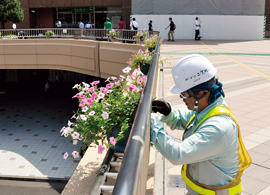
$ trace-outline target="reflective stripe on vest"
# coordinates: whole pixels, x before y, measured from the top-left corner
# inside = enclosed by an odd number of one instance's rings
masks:
[[[244,170],[245,169],[251,164],[251,159],[245,147],[244,146],[241,135],[239,125],[237,121],[231,111],[229,107],[219,106],[212,109],[205,114],[199,122],[192,134],[195,133],[199,126],[206,120],[211,117],[219,115],[225,115],[231,117],[237,125],[238,129],[238,140],[239,146],[238,150],[239,156],[239,164],[240,168],[238,172],[230,183],[220,187],[208,186],[209,185],[200,184],[196,182],[189,176],[188,169],[188,165],[183,165],[181,173],[182,177],[185,182],[191,189],[199,194],[206,195],[214,195],[219,194],[215,192],[217,191],[228,190],[228,195],[234,195],[241,194],[242,192],[241,177]],[[193,115],[187,125],[184,134],[187,130],[187,128],[194,119],[196,115]],[[184,140],[184,135],[183,133],[183,139],[181,140]]]

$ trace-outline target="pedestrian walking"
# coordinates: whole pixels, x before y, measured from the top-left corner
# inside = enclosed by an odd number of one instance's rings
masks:
[[[162,153],[165,157],[175,165],[182,164],[183,166],[181,173],[183,179],[186,184],[187,194],[195,195],[200,194],[207,195],[211,194],[220,195],[238,195],[242,194],[243,190],[241,183],[241,177],[244,171],[251,163],[251,159],[243,143],[238,122],[223,98],[225,94],[222,88],[222,85],[215,76],[217,71],[208,59],[201,55],[192,54],[180,59],[174,66],[172,70],[172,76],[174,80],[174,86],[170,89],[171,93],[180,95],[187,108],[176,109],[164,100],[154,100],[152,104],[152,110],[163,115],[159,118],[151,113],[151,123],[150,127],[151,139],[158,151]],[[174,137],[169,135],[166,131],[162,122],[166,123],[171,129],[185,129],[182,141],[176,141]]]
[[[166,31],[167,28],[171,28],[170,29],[168,33],[168,40],[166,41],[170,41],[174,42],[175,41],[174,36],[175,25],[174,22],[173,22],[171,17],[169,18],[170,24],[169,23],[168,27],[165,28]],[[170,37],[171,34],[172,40]]]
[[[106,22],[104,24],[104,29],[112,29],[112,23],[111,23],[109,18],[106,18]]]
[[[148,30],[150,36],[153,35],[153,31],[152,20],[150,20],[148,26],[149,27]]]
[[[200,35],[200,29],[201,25],[199,24],[199,20],[197,16],[195,19],[195,40],[200,40],[199,33]]]
[[[15,35],[17,34],[16,31],[17,26],[16,23],[13,23],[12,26],[13,31]]]
[[[130,25],[130,29],[133,30],[138,30],[138,23],[137,23],[135,18],[133,18],[131,24]]]
[[[118,29],[125,29],[126,28],[126,24],[124,20],[123,22],[123,18],[121,17],[119,22],[118,25]]]

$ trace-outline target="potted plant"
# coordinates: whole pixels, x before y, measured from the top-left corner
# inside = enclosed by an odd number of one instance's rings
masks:
[[[64,136],[72,139],[74,145],[77,145],[78,141],[82,141],[84,144],[78,151],[74,151],[70,156],[68,153],[64,153],[64,158],[70,157],[75,158],[79,157],[80,152],[89,146],[98,146],[98,153],[102,153],[105,147],[114,147],[115,150],[123,150],[123,143],[117,148],[117,144],[121,142],[124,138],[128,139],[129,131],[133,121],[132,116],[134,116],[134,110],[140,99],[141,95],[146,83],[146,77],[142,75],[140,71],[135,70],[131,73],[132,67],[127,67],[122,71],[126,74],[124,76],[120,75],[119,78],[111,77],[106,80],[106,86],[98,87],[99,81],[94,81],[91,83],[76,84],[73,88],[78,90],[78,93],[72,98],[77,98],[79,102],[79,108],[72,118],[73,122],[69,121],[67,127],[63,127],[60,132]]]
[[[48,38],[54,35],[55,34],[51,31],[49,30],[45,32],[46,37]]]
[[[151,52],[148,50],[144,51],[140,49],[138,52],[134,52],[130,59],[129,59],[128,63],[131,67],[132,69],[136,69],[140,68],[141,72],[146,75],[147,75],[149,68],[152,62],[153,56],[153,52]]]
[[[148,33],[146,30],[141,30],[137,32],[136,35],[133,36],[133,37],[136,41],[138,43],[142,44],[146,37],[147,37]]]
[[[156,44],[157,46],[158,38],[160,38],[156,35],[151,35],[150,37],[146,37],[144,41],[145,50],[146,49],[148,49],[151,53],[154,49],[155,51]],[[161,41],[162,43],[162,40]]]
[[[113,29],[107,34],[106,35],[108,36],[109,40],[113,42],[113,40],[115,40],[118,36],[119,38],[119,31],[117,31]]]

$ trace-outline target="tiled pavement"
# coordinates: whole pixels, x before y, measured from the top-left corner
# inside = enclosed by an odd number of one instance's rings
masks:
[[[174,95],[169,92],[170,88],[173,84],[173,80],[171,76],[171,69],[176,62],[182,57],[190,53],[201,53],[209,59],[218,70],[217,75],[222,83],[226,95],[225,100],[231,108],[239,123],[244,143],[250,154],[252,159],[252,163],[250,167],[244,171],[242,178],[242,182],[244,189],[244,194],[249,195],[266,195],[270,194],[270,105],[270,38],[263,41],[208,41],[178,40],[174,43],[170,43],[165,42],[161,49],[161,56],[163,59],[167,58],[172,65],[166,64],[164,70],[164,99],[172,104],[172,106],[178,108],[185,107],[178,95]],[[168,162],[168,178],[172,180],[168,183],[178,182],[174,180],[180,175],[181,166],[175,166]],[[168,187],[168,195],[179,195],[184,194],[184,189],[171,184]],[[182,138],[182,131],[172,131],[166,126],[167,131],[179,140]]]
[[[67,138],[61,137],[59,131],[65,125],[72,115],[72,107],[70,103],[71,96],[67,98],[63,96],[55,96],[51,94],[45,97],[43,92],[30,89],[23,91],[20,89],[16,89],[19,91],[14,90],[6,95],[0,94],[1,101],[0,102],[0,178],[19,178],[17,177],[36,179],[55,179],[66,180],[70,178],[79,162],[77,159],[73,164],[72,159],[63,160],[63,153],[67,151],[70,155],[73,150],[73,146]]]

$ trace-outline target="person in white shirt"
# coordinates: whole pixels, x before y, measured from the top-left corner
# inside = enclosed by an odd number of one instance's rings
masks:
[[[200,30],[201,25],[199,24],[198,17],[196,17],[195,20],[195,40],[200,40],[200,37],[198,37],[200,33],[199,28]]]
[[[130,25],[130,29],[133,30],[138,30],[138,23],[137,23],[135,18],[133,18],[133,20]]]
[[[13,30],[16,30],[17,27],[15,23],[13,23],[12,26]]]
[[[14,32],[12,33],[16,35],[16,29],[17,27],[15,23],[13,23],[12,26]]]

